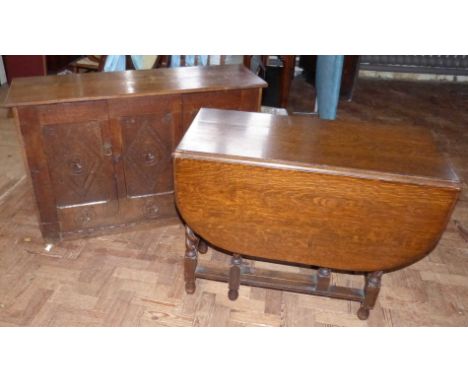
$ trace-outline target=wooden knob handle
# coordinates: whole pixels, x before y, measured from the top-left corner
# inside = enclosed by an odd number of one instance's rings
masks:
[[[155,159],[155,155],[153,153],[149,152],[145,154],[144,155],[144,159],[146,164],[150,164],[154,163]]]
[[[103,154],[106,156],[112,156],[112,147],[111,143],[107,142],[106,141],[103,145]]]
[[[77,175],[82,173],[83,171],[83,165],[78,161],[72,161],[70,165],[72,173]]]

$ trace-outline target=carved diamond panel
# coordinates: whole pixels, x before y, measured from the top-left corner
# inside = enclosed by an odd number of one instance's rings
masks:
[[[129,116],[120,118],[124,141],[124,163],[127,195],[131,197],[155,194],[172,190],[172,176],[171,155],[173,143],[172,138],[171,117],[170,113],[151,115]]]
[[[43,127],[44,146],[48,159],[48,163],[57,203],[59,207],[81,204],[112,199],[115,192],[112,174],[112,165],[109,159],[102,154],[102,146],[101,127],[99,121],[89,121],[91,122],[48,125]]]

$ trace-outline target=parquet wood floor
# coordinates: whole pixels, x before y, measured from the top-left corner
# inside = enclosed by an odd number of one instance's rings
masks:
[[[423,260],[407,268],[384,275],[382,289],[376,306],[367,322],[358,320],[355,314],[359,303],[241,286],[239,300],[232,302],[227,298],[227,284],[198,279],[196,294],[187,296],[184,291],[182,265],[184,249],[184,231],[179,221],[171,220],[157,227],[143,227],[135,231],[95,238],[65,241],[47,250],[40,237],[31,187],[24,170],[12,120],[1,109],[0,114],[0,326],[464,326],[468,325],[468,243],[460,233],[454,220],[461,226],[468,227],[468,190],[466,186],[447,229],[435,250]],[[377,121],[389,123],[415,123],[433,130],[444,151],[450,156],[460,176],[468,180],[468,85],[360,80],[352,103],[341,103],[338,118]],[[312,101],[300,94],[313,94],[309,86],[299,78],[294,80],[290,111],[312,108]],[[342,274],[333,276],[336,283],[351,286],[361,286],[362,277]],[[210,249],[206,255],[201,255],[202,261],[229,263],[225,256]],[[256,268],[285,269],[282,265],[256,263]],[[313,272],[309,270],[292,268],[295,272]]]

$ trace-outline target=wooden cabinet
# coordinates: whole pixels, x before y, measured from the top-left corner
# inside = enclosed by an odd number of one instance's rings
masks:
[[[17,79],[13,80],[5,105],[14,108],[30,172],[40,217],[40,225],[43,236],[48,241],[112,231],[142,222],[176,215],[173,199],[172,153],[201,106],[250,111],[258,110],[260,106],[261,90],[266,84],[243,66],[227,65],[222,66],[134,71],[115,73],[97,73]]]
[[[238,105],[234,109],[242,111],[258,111],[260,100],[258,98],[258,92],[250,90],[239,90],[235,91],[216,91],[203,95],[199,93],[191,94],[187,94],[182,97],[183,106],[183,120],[184,132],[190,125],[201,107],[205,107],[205,104],[209,104],[211,108],[226,109],[233,109],[232,105]]]

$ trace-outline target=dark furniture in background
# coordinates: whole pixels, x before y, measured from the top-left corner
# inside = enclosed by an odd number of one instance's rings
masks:
[[[93,73],[14,79],[5,102],[5,107],[13,107],[32,181],[40,217],[40,228],[45,241],[55,241],[62,238],[97,234],[160,218],[176,216],[173,200],[173,182],[171,154],[201,106],[251,111],[259,111],[262,89],[267,84],[242,65],[215,66],[104,73]]]
[[[262,77],[266,79],[269,83],[269,87],[265,92],[270,93],[264,95],[264,105],[285,108],[288,106],[289,93],[293,77],[296,58],[296,55],[281,55],[277,56],[281,64],[276,67],[268,68],[268,56],[264,55],[260,56]],[[244,55],[244,65],[250,69],[252,66],[252,55]],[[271,70],[271,75],[267,72]]]
[[[82,56],[71,62],[68,65],[69,70],[75,73],[98,72],[103,71],[107,55],[89,55],[87,56]]]
[[[74,61],[80,57],[79,55],[46,55],[46,64],[47,74],[55,74],[63,70],[67,69],[70,63]]]
[[[49,74],[55,74],[67,68],[68,65],[81,56],[63,55],[3,55],[2,58],[4,63],[8,84],[11,84],[12,78],[38,76],[43,76]]]
[[[432,251],[445,229],[460,192],[460,182],[444,155],[438,151],[430,130],[408,126],[380,126],[356,122],[326,121],[304,117],[280,117],[257,113],[207,109],[202,109],[174,153],[175,196],[178,209],[186,223],[185,281],[187,293],[195,293],[195,277],[229,282],[229,299],[237,299],[239,284],[348,299],[361,302],[358,318],[366,319],[377,298],[383,271],[393,270],[412,264]],[[316,275],[271,271],[248,267],[242,260],[241,255],[251,256],[258,260],[287,262],[298,265],[320,267]],[[207,242],[232,254],[231,268],[203,263],[197,264],[198,251],[205,252]],[[364,289],[331,285],[331,270],[366,273]]]
[[[345,55],[344,58],[342,78],[341,79],[340,96],[350,101],[352,97],[358,74],[359,68],[360,56],[354,55]],[[299,65],[304,71],[304,76],[306,77],[306,81],[315,86],[316,76],[316,71],[317,55],[301,55],[299,61]]]

